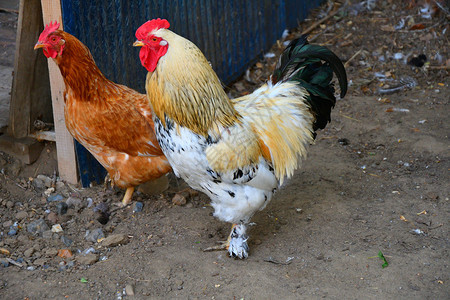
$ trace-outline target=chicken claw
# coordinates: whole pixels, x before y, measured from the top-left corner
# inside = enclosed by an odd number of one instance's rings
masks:
[[[123,207],[128,205],[131,201],[133,193],[135,188],[133,187],[128,187],[126,190],[125,194],[122,201],[122,205]]]
[[[242,259],[247,258],[249,249],[247,242],[248,238],[248,236],[246,233],[246,225],[242,224],[234,224],[231,231],[229,241],[230,239],[228,250],[229,255],[232,257],[236,257]]]
[[[247,258],[249,249],[247,242],[248,236],[246,233],[246,226],[243,224],[233,224],[231,232],[227,240],[218,242],[219,245],[206,248],[202,251],[208,252],[206,251],[227,250],[231,257],[236,257],[242,259]]]

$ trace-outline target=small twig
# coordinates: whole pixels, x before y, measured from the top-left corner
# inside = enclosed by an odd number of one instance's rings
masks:
[[[0,12],[1,11],[9,13],[19,14],[19,11],[17,10],[5,8],[0,8]]]
[[[314,29],[320,25],[324,22],[336,15],[339,11],[340,13],[340,9],[336,10],[327,16],[316,22],[309,27],[301,33],[303,34],[307,34],[314,30]]]
[[[428,69],[433,70],[444,70],[448,69],[446,70],[450,69],[450,66],[444,65],[440,66],[429,66]]]
[[[28,189],[24,187],[17,183],[14,184],[21,188],[25,190]]]
[[[356,121],[360,122],[362,121],[348,116],[341,113],[340,115],[341,115],[346,118]]]
[[[337,35],[325,42],[320,44],[320,45],[324,46],[322,45],[327,45],[331,44],[337,39],[343,36],[343,34],[338,34],[340,35]]]
[[[441,21],[435,24],[430,26],[423,29],[413,30],[397,30],[394,32],[405,33],[415,33],[428,31],[428,30],[436,27],[443,24],[443,22]]]
[[[436,229],[443,226],[442,222],[441,224],[437,225],[438,226],[428,228],[428,230],[431,230]]]
[[[127,275],[126,275],[128,279],[129,279],[139,282],[151,282],[151,280],[139,279],[131,277]]]
[[[133,204],[131,203],[128,204],[124,206],[121,206],[110,211],[109,212],[110,215],[115,212],[119,210],[122,210],[126,208],[131,206]]]
[[[269,257],[264,259],[265,262],[268,262],[281,265],[288,265],[292,263],[293,258],[289,258],[285,261],[287,262],[281,262],[276,260],[271,257]]]
[[[14,260],[10,258],[6,258],[7,261],[12,264],[19,267],[23,267],[23,264],[19,263]]]
[[[362,53],[363,49],[358,50],[349,60],[346,61],[348,62],[345,62],[344,67],[347,68],[350,62],[356,58],[356,57]]]

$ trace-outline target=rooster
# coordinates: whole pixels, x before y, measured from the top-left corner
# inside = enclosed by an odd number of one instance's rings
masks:
[[[142,47],[139,54],[142,65],[147,69],[146,88],[148,98],[154,111],[155,132],[160,146],[173,168],[176,175],[183,178],[192,188],[203,192],[210,197],[215,216],[223,221],[232,223],[232,229],[227,241],[220,248],[227,249],[230,256],[244,258],[248,257],[247,226],[253,214],[267,205],[278,187],[283,184],[284,179],[292,176],[300,161],[306,154],[307,146],[313,142],[316,130],[324,128],[330,120],[330,112],[336,101],[332,80],[334,72],[338,76],[342,98],[347,92],[347,79],[345,69],[338,57],[325,47],[308,44],[305,36],[291,42],[282,54],[270,80],[252,93],[236,99],[229,99],[215,73],[202,53],[193,43],[169,30],[168,20],[155,19],[145,23],[136,32],[137,41],[132,45]]]
[[[172,169],[159,146],[154,131],[154,124],[152,118],[152,111],[145,95],[137,92],[125,86],[117,84],[109,80],[104,76],[96,65],[88,48],[76,38],[70,34],[59,29],[59,24],[55,22],[46,26],[39,37],[34,49],[43,48],[44,55],[48,58],[52,58],[59,67],[66,86],[64,94],[65,105],[64,109],[66,126],[71,135],[86,148],[102,165],[107,170],[112,183],[121,188],[127,188],[121,204],[126,205],[130,203],[135,186],[162,176]]]

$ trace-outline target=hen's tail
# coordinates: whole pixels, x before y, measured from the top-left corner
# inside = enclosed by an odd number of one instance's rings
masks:
[[[283,52],[279,60],[271,79],[272,83],[292,81],[297,83],[308,91],[310,96],[305,100],[308,102],[315,117],[315,121],[313,125],[314,131],[324,128],[330,120],[330,113],[336,102],[334,94],[335,90],[332,81],[334,71],[339,81],[340,91],[340,98],[344,97],[347,91],[347,78],[345,69],[340,59],[331,51],[327,48],[322,46],[308,44],[307,37],[308,36],[304,35],[299,38],[292,41]]]

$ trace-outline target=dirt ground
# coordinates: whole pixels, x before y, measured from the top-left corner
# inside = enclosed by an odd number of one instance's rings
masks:
[[[355,1],[309,34],[314,43],[324,43],[345,61],[350,84],[347,97],[338,101],[328,127],[319,133],[315,144],[310,147],[308,157],[292,179],[288,180],[265,210],[256,214],[252,221],[257,223],[250,228],[250,257],[245,260],[231,259],[223,252],[205,252],[201,250],[228,236],[230,226],[214,219],[206,195],[186,194],[187,203],[172,203],[175,191],[185,188],[182,182],[171,177],[169,189],[157,197],[135,192],[132,206],[117,210],[114,205],[123,197],[123,191],[96,186],[86,189],[60,182],[54,174],[56,163],[55,146],[48,142],[38,162],[27,166],[0,151],[0,299],[120,299],[127,298],[148,299],[318,299],[449,299],[449,144],[448,15],[440,9],[430,19],[421,10],[420,1],[377,1],[370,7],[360,5]],[[277,59],[267,56],[231,87],[230,95],[238,95],[252,91],[267,78]],[[291,40],[319,19],[331,13],[325,4],[286,38]],[[15,27],[6,25],[13,14],[0,12],[1,32]],[[422,53],[428,58],[424,66],[412,66],[406,63]],[[13,52],[2,49],[2,61],[13,61]],[[278,55],[284,46],[281,40],[270,52]],[[411,83],[403,89],[386,93],[405,82]],[[58,223],[64,231],[52,232],[51,227]],[[388,263],[386,268],[378,255],[381,251]]]

